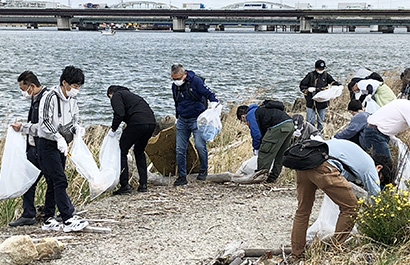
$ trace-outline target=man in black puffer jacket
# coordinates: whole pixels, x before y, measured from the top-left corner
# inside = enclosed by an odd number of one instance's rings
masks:
[[[267,182],[275,182],[279,176],[282,168],[282,160],[284,151],[288,148],[294,131],[293,120],[284,110],[284,106],[282,102],[271,100],[265,100],[259,108],[255,111],[255,115],[262,137],[262,139],[258,155],[258,164],[257,171],[264,170],[270,170]]]
[[[109,135],[114,137],[116,131],[122,122],[126,122],[127,126],[122,133],[120,140],[121,158],[121,168],[120,183],[121,187],[112,194],[117,195],[132,192],[132,188],[128,183],[129,178],[128,173],[127,155],[130,148],[134,145],[134,153],[139,176],[139,183],[138,192],[147,192],[147,169],[145,153],[144,154],[145,148],[156,126],[156,121],[152,110],[143,98],[129,91],[128,88],[120,86],[110,86],[107,91],[107,96],[111,99],[111,103],[114,113],[111,129]]]

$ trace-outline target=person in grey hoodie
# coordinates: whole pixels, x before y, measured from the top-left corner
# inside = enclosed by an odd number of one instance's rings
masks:
[[[64,172],[66,158],[68,151],[68,143],[72,141],[74,132],[79,132],[81,128],[77,125],[78,121],[79,110],[76,97],[80,88],[84,83],[84,75],[81,69],[71,66],[67,66],[64,70],[60,78],[60,85],[55,86],[45,93],[41,99],[39,108],[38,149],[40,167],[45,176],[49,179],[46,195],[44,211],[44,222],[42,226],[42,230],[60,230],[60,224],[54,217],[56,204],[63,220],[62,228],[64,232],[79,231],[87,226],[88,222],[74,215],[74,208],[70,200],[66,191],[68,184],[66,176]]]

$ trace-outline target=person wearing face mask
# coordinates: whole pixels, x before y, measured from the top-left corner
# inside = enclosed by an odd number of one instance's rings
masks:
[[[348,85],[348,88],[351,93],[354,94],[354,98],[364,103],[366,97],[369,96],[375,100],[377,104],[381,107],[392,101],[396,99],[396,96],[389,86],[378,80],[370,79],[352,78]]]
[[[364,132],[365,127],[366,128],[367,124],[367,120],[370,115],[368,112],[363,111],[362,105],[360,101],[352,98],[348,105],[348,109],[349,113],[353,115],[349,124],[347,128],[342,131],[335,134],[333,138],[340,139],[345,139],[353,142],[365,149]]]
[[[300,114],[294,114],[292,117],[293,122],[294,126],[294,130],[292,139],[291,144],[295,144],[301,142],[305,140],[312,139],[321,140],[321,136],[320,133],[317,128],[316,128],[312,125],[306,121],[304,121],[304,117]]]
[[[306,101],[306,120],[314,126],[315,126],[315,121],[317,118],[317,128],[322,134],[323,130],[323,124],[325,117],[325,111],[328,105],[328,101],[322,102],[317,102],[313,100],[313,96],[317,93],[325,89],[330,85],[341,85],[336,81],[335,81],[331,75],[325,71],[326,65],[323,60],[317,60],[315,64],[315,71],[309,72],[305,77],[300,83],[300,90],[304,93]]]
[[[177,173],[178,177],[174,183],[174,187],[188,184],[186,177],[187,173],[186,168],[186,154],[189,139],[192,133],[194,137],[195,147],[198,153],[200,166],[199,167],[200,171],[197,177],[198,180],[205,180],[207,176],[208,164],[208,157],[206,143],[199,131],[197,125],[197,118],[206,108],[203,100],[210,100],[210,108],[215,108],[218,103],[215,94],[206,87],[202,79],[195,75],[194,71],[185,71],[184,67],[180,64],[175,64],[171,66],[171,78],[173,79],[172,90],[174,100],[176,109],[176,116],[177,120],[176,127],[176,151]]]
[[[141,97],[131,92],[127,87],[112,85],[107,90],[107,95],[110,99],[112,108],[114,112],[111,128],[109,135],[114,137],[115,133],[122,122],[125,122],[127,125],[120,137],[121,163],[120,188],[112,193],[118,195],[131,193],[132,189],[129,183],[127,156],[129,149],[133,146],[134,155],[139,176],[139,183],[138,192],[147,192],[147,169],[145,153],[145,148],[156,126],[156,122],[154,114],[147,102]]]
[[[47,90],[47,88],[42,86],[34,73],[30,71],[22,72],[17,79],[24,100],[30,100],[31,102],[28,118],[26,123],[15,122],[10,125],[16,132],[20,132],[27,135],[27,146],[26,151],[27,159],[39,169],[40,169],[37,150],[38,134],[38,113],[39,103],[42,96]],[[36,223],[36,210],[34,202],[36,188],[37,184],[43,174],[41,172],[36,181],[27,191],[23,196],[23,212],[20,218],[9,223],[9,226],[13,227],[27,225],[32,225]]]
[[[60,84],[52,88],[44,94],[40,102],[39,112],[38,145],[38,152],[40,160],[40,166],[45,176],[51,180],[47,188],[44,212],[44,222],[42,226],[42,230],[60,230],[61,225],[54,217],[56,204],[63,220],[62,228],[64,232],[79,231],[86,227],[89,223],[74,215],[74,208],[67,194],[66,189],[68,185],[66,176],[64,171],[67,153],[68,144],[73,138],[73,133],[80,133],[84,129],[78,126],[79,110],[76,97],[80,88],[84,83],[84,75],[81,69],[71,66],[67,66],[60,77]]]

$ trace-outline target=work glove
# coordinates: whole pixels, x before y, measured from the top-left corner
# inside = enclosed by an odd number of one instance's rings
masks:
[[[60,152],[64,154],[64,156],[67,156],[68,150],[68,146],[66,140],[60,135],[57,140],[57,147]]]
[[[300,137],[301,135],[301,130],[295,130],[293,134],[294,137]]]
[[[109,129],[108,136],[112,137],[115,137],[115,132],[111,129],[110,131]]]
[[[316,87],[310,87],[307,89],[309,90],[307,91],[312,93],[316,91]]]
[[[216,108],[219,104],[218,102],[210,102],[210,109],[212,109]]]
[[[255,149],[253,151],[254,156],[258,156],[259,150]]]

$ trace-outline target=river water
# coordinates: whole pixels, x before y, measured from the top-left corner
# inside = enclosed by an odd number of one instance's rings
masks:
[[[98,32],[83,32],[77,31],[65,32],[53,30],[0,30],[0,120],[2,129],[12,121],[26,118],[29,105],[29,101],[23,101],[16,80],[19,74],[26,70],[31,70],[37,74],[41,83],[49,87],[58,84],[60,75],[65,66],[74,65],[84,70],[86,81],[78,96],[83,126],[97,123],[109,125],[112,117],[112,112],[109,100],[106,95],[107,86],[115,84],[125,86],[146,99],[157,116],[174,113],[174,109],[169,72],[170,64],[178,62],[206,78],[206,82],[225,106],[252,97],[259,99],[271,97],[290,102],[301,95],[298,88],[300,80],[312,69],[316,60],[320,58],[326,61],[329,73],[337,80],[344,81],[352,73],[364,65],[377,72],[395,69],[401,71],[406,67],[410,67],[410,34],[405,32],[390,34],[367,33],[313,34],[259,32],[232,29],[224,32],[192,33],[155,32],[151,31],[127,32],[118,32],[113,36],[103,36]]]

